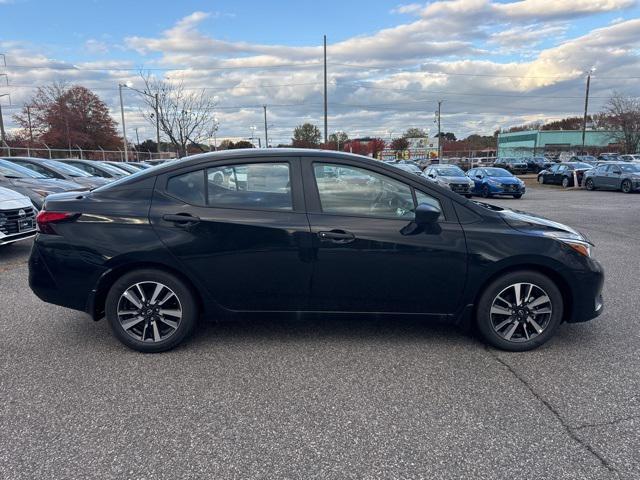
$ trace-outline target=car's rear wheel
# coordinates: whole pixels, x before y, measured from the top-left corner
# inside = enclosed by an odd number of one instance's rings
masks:
[[[196,323],[198,312],[197,304],[189,288],[177,277],[161,270],[143,269],[126,273],[113,284],[107,296],[105,307],[106,316],[116,337],[127,346],[138,351],[151,353],[165,351],[175,347],[191,333]]]
[[[593,179],[590,178],[586,180],[585,186],[587,190],[591,191],[595,190],[595,187]]]
[[[621,189],[623,193],[630,193],[632,190],[632,185],[630,180],[624,180],[621,185]]]
[[[478,303],[477,314],[477,323],[480,333],[487,342],[497,348],[510,351],[524,351],[534,349],[546,342],[552,337],[561,321],[563,314],[563,301],[561,293],[553,281],[543,274],[533,271],[519,271],[510,273],[492,282],[484,291]]]
[[[561,182],[563,188],[568,188],[570,185],[570,181],[568,177],[563,177],[562,182],[562,184]]]

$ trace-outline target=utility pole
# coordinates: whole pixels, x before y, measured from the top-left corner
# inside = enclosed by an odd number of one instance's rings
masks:
[[[327,117],[328,113],[327,102],[327,38],[324,34],[324,143],[326,144],[328,140],[328,121]]]
[[[591,74],[595,71],[595,67],[592,67],[588,73],[586,87],[585,103],[584,112],[583,122],[582,135],[582,154],[584,154],[585,146],[586,128],[588,112],[588,102],[589,98],[590,82]]]
[[[2,109],[1,102],[0,104],[0,138],[3,148],[5,144],[6,146],[6,137],[3,120]],[[5,96],[9,96],[9,94],[0,94],[0,98],[1,98]]]
[[[263,105],[264,113],[264,122],[265,142],[265,148],[269,148],[268,135],[267,116],[267,105]]]
[[[155,104],[156,126],[156,133],[157,149],[157,153],[161,152],[160,140],[159,109],[159,97],[157,92],[154,96],[155,100]]]
[[[139,129],[139,127],[135,127],[136,139],[136,143],[139,147],[140,144],[138,131]]]
[[[441,125],[441,106],[442,102],[440,99],[438,102],[438,109],[436,113],[437,114],[438,134],[438,158],[441,163],[442,160],[442,146]]]
[[[122,130],[123,135],[124,157],[124,161],[128,163],[128,151],[126,133],[125,117],[124,112],[123,99],[122,88],[127,85],[119,84],[119,92],[121,112]]]
[[[30,148],[33,143],[33,138],[32,127],[30,111],[31,106],[27,105],[26,107],[28,123],[29,136],[30,140],[29,147],[29,151],[28,155],[30,156]]]

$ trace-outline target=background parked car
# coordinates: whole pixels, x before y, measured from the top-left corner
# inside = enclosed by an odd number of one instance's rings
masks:
[[[86,172],[68,164],[54,160],[26,157],[11,157],[5,159],[11,162],[24,167],[35,171],[43,175],[48,178],[56,178],[70,181],[89,188],[96,188],[109,182],[102,177],[93,176]]]
[[[578,162],[585,163],[593,165],[598,159],[595,157],[591,155],[575,155],[570,157],[567,161],[570,162]]]
[[[537,173],[549,167],[554,163],[543,156],[536,156],[534,157],[523,157],[522,159],[527,165],[527,173]]]
[[[422,175],[422,171],[416,163],[410,162],[398,162],[394,164],[392,164],[392,165],[402,170],[418,175]]]
[[[625,193],[630,193],[636,191],[640,191],[640,164],[620,162],[621,163],[610,163],[602,164],[595,168],[585,172],[584,179],[585,187],[589,190],[599,189],[620,190]]]
[[[27,168],[15,164],[0,158],[0,186],[2,186],[27,196],[38,210],[42,208],[45,197],[53,193],[58,193],[68,191],[81,191],[88,190],[88,188],[65,180],[47,178],[43,175]]]
[[[621,161],[629,162],[640,163],[640,154],[625,154],[627,155],[622,155],[619,157]]]
[[[437,166],[429,166],[423,173],[424,177],[446,188],[449,188],[453,191],[469,198],[472,198],[471,191],[475,184],[470,178],[468,178],[463,170],[456,166],[450,165],[441,165]]]
[[[125,171],[131,174],[136,173],[142,169],[142,168],[129,162],[122,162],[108,161],[104,161],[106,162],[101,162],[113,166],[117,168]]]
[[[562,162],[564,163],[554,164],[548,169],[541,171],[538,175],[538,182],[542,184],[552,184],[561,185],[565,188],[567,188],[574,185],[574,171],[575,171],[579,185],[581,185],[584,173],[594,167],[590,164],[579,162]]]
[[[130,172],[111,165],[107,163],[98,161],[75,159],[63,159],[62,162],[72,165],[92,175],[114,180],[131,174]]]
[[[602,154],[598,155],[597,159],[602,160],[616,161],[619,160],[619,154],[617,153],[600,153]]]
[[[36,211],[29,198],[17,192],[6,188],[0,187],[0,245],[4,245],[35,236],[36,230],[35,221]]]
[[[496,195],[504,195],[511,196],[517,199],[521,198],[526,190],[524,182],[516,177],[510,172],[504,169],[495,167],[482,168],[472,169],[467,172],[467,176],[475,183],[471,193],[486,198]]]
[[[525,160],[519,158],[507,157],[498,158],[495,162],[493,166],[498,168],[502,168],[514,174],[525,174],[528,170],[528,166]]]

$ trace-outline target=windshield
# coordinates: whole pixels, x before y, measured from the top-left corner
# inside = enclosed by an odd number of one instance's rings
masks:
[[[119,168],[106,163],[101,162],[97,162],[99,167],[108,172],[114,175],[120,176],[125,175],[129,175],[129,172]]]
[[[47,178],[46,176],[22,166],[17,165],[10,162],[6,160],[0,159],[0,174],[6,177],[17,178]]]
[[[56,169],[72,177],[90,177],[91,175],[84,171],[76,167],[60,162],[53,160],[43,160],[41,163],[46,166]]]
[[[485,168],[484,171],[486,172],[487,176],[494,177],[514,177],[511,173],[504,169],[500,168]]]
[[[463,170],[457,167],[448,167],[446,168],[436,168],[436,171],[438,175],[443,176],[463,176],[465,175]]]

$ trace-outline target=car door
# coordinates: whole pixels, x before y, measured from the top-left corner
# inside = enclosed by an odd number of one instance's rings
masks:
[[[169,250],[181,261],[189,275],[197,278],[217,303],[230,310],[247,311],[306,310],[312,270],[311,237],[302,194],[298,158],[277,157],[257,160],[248,158],[211,162],[160,175],[157,180],[150,212],[151,221],[156,231]]]
[[[607,174],[606,186],[610,189],[616,189],[616,190],[621,188],[622,176],[622,172],[621,168],[617,165],[608,165]]]
[[[421,181],[417,189],[415,183],[380,167],[365,167],[355,161],[317,158],[305,158],[303,162],[306,200],[310,225],[316,251],[310,298],[310,309],[322,311],[374,312],[407,312],[439,315],[452,313],[460,307],[459,301],[465,282],[467,256],[464,236],[448,198],[436,194]],[[442,210],[442,214],[438,223],[422,229],[416,229],[413,211],[418,203],[428,203]],[[331,173],[337,170],[350,175],[334,177]],[[363,182],[355,183],[352,178],[361,178]]]
[[[606,171],[608,166],[606,165],[600,165],[595,168],[594,172],[591,177],[595,188],[606,188],[606,181],[607,175]]]

